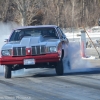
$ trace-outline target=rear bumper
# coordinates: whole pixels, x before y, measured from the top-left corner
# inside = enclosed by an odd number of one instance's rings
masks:
[[[7,57],[9,56],[5,57],[1,57],[0,60],[0,65],[8,65],[19,64],[23,64],[23,60],[26,59],[35,59],[35,63],[39,63],[48,62],[55,62],[59,61],[60,58],[59,57],[58,53],[53,53],[55,54],[50,54],[35,56],[31,56],[17,57]]]

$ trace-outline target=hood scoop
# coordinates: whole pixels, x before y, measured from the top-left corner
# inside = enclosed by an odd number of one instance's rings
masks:
[[[26,37],[22,38],[22,40],[20,42],[21,45],[30,46],[28,45],[34,44],[32,45],[39,43],[39,37]]]

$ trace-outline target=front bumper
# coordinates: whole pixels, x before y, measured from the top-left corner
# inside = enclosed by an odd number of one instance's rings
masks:
[[[43,63],[48,62],[58,62],[60,58],[58,54],[59,53],[55,53],[51,54],[41,55],[35,56],[31,56],[17,57],[10,57],[12,56],[2,57],[0,59],[0,65],[10,65],[19,64],[23,64],[24,59],[35,59],[35,63],[41,63],[45,62]]]

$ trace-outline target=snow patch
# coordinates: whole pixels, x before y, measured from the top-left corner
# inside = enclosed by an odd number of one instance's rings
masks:
[[[96,57],[92,56],[88,57],[84,58],[86,57],[82,57],[82,59],[96,59]]]

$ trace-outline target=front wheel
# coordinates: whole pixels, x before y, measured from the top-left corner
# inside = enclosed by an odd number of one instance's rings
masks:
[[[63,62],[62,60],[58,62],[57,61],[57,66],[55,68],[57,76],[58,75],[63,75],[64,71]]]
[[[11,66],[9,65],[5,65],[4,68],[4,72],[5,78],[11,78]]]

